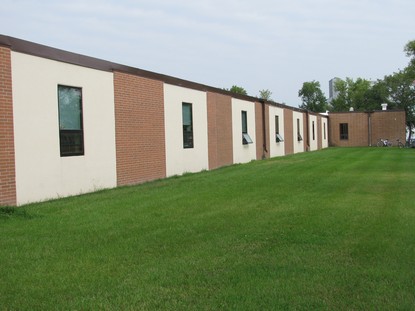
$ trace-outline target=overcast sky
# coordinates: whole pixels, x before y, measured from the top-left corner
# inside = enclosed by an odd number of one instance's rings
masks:
[[[332,77],[378,79],[405,67],[409,60],[403,51],[404,44],[415,39],[415,0],[349,0],[345,1],[329,0],[192,0],[73,0],[69,1],[47,0],[0,0],[0,33],[6,35],[70,51],[221,88],[229,88],[234,84],[245,88],[251,96],[258,96],[260,89],[270,89],[275,101],[297,107],[301,102],[297,94],[303,82],[315,80],[320,82],[323,91],[328,98],[328,82]]]

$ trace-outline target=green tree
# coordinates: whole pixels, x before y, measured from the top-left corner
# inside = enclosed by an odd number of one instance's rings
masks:
[[[355,110],[362,111],[368,110],[368,108],[370,104],[368,100],[368,94],[372,87],[372,83],[368,80],[360,78],[358,78],[351,86],[350,93],[351,105]]]
[[[246,90],[242,87],[235,85],[234,85],[228,90],[231,92],[238,94],[244,95],[248,95]]]
[[[350,101],[348,95],[348,85],[347,81],[342,80],[338,79],[335,83],[334,87],[337,93],[337,94],[336,98],[332,99],[330,103],[329,104],[329,109],[332,111],[337,112],[348,111],[350,107]]]
[[[260,90],[259,93],[259,98],[260,98],[264,100],[272,100],[271,98],[272,92],[268,89],[263,89],[265,90]]]
[[[390,109],[401,109],[405,111],[406,115],[406,123],[409,130],[409,134],[408,139],[413,128],[415,128],[415,39],[405,44],[404,51],[410,59],[408,66],[403,69],[390,75],[388,75],[374,83],[365,79],[359,78],[355,80],[348,78],[336,81],[335,86],[338,96],[329,103],[329,107],[331,111],[348,111],[352,108],[358,111],[364,111],[379,110],[382,103],[388,103]],[[315,111],[319,109],[314,107],[317,100],[320,86],[317,81],[303,83],[303,87],[298,94],[302,97],[303,103],[300,107]]]
[[[384,77],[383,82],[387,90],[387,99],[386,101],[391,107],[405,110],[406,116],[406,124],[409,130],[408,139],[410,139],[412,130],[415,125],[415,40],[411,40],[405,45],[404,50],[407,56],[411,58],[407,67],[392,74]]]
[[[387,88],[389,97],[388,98],[388,104],[390,104],[392,108],[396,108],[405,110],[406,116],[406,124],[409,130],[408,141],[410,138],[410,134],[415,124],[415,84],[414,86],[415,78],[415,70],[409,66],[406,68],[384,78],[385,84]]]
[[[315,112],[325,112],[328,106],[327,103],[327,99],[321,90],[319,81],[314,81],[308,82],[304,82],[302,88],[298,91],[298,96],[301,97],[302,103],[299,107],[305,109]]]
[[[388,90],[384,80],[379,80],[374,84],[373,84],[371,88],[366,92],[365,97],[365,110],[370,111],[375,110],[379,110],[381,106],[382,103],[387,103],[388,101]]]
[[[346,78],[346,80],[338,80],[335,84],[335,88],[338,93],[337,97],[331,101],[330,105],[332,111],[348,111],[352,108],[359,111],[370,110],[370,106],[374,104],[370,102],[371,95],[372,83],[368,80],[360,78],[357,78],[355,82],[352,78]]]
[[[408,67],[410,67],[410,69],[415,70],[415,40],[412,40],[407,43],[404,48],[404,52],[407,54],[405,55],[411,58],[410,63]]]

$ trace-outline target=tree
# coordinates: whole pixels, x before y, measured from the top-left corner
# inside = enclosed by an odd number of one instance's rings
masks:
[[[377,110],[381,109],[380,108],[382,103],[387,103],[388,101],[388,90],[384,80],[379,80],[373,84],[370,89],[366,92],[365,99],[365,105],[364,109],[368,111]]]
[[[308,82],[304,82],[302,87],[299,91],[297,96],[301,97],[302,103],[299,107],[305,109],[315,112],[325,112],[328,106],[327,103],[327,99],[321,90],[319,81],[314,81]]]
[[[406,124],[409,130],[408,141],[411,137],[411,132],[415,125],[415,40],[411,40],[405,45],[404,50],[407,56],[411,58],[407,67],[392,74],[384,77],[384,83],[387,90],[387,103],[391,105],[391,107],[405,110],[406,118]]]
[[[259,97],[264,100],[268,100],[266,101],[272,100],[271,98],[272,92],[269,90],[267,89],[263,89],[265,90],[260,90],[259,93]]]
[[[388,91],[388,103],[392,105],[392,107],[401,109],[405,110],[406,118],[406,124],[409,130],[408,142],[411,136],[411,132],[414,127],[415,123],[415,84],[414,86],[415,78],[415,70],[410,66],[405,68],[405,69],[388,76],[385,76],[384,80]]]
[[[231,92],[238,94],[244,95],[248,95],[246,90],[242,87],[235,85],[234,85],[228,90]]]
[[[406,53],[406,56],[411,57],[410,63],[409,67],[412,67],[412,69],[415,69],[415,40],[412,40],[407,43],[404,48],[404,52]]]
[[[337,96],[333,99],[331,101],[329,105],[329,109],[332,111],[338,112],[347,111],[350,109],[350,105],[348,97],[348,84],[345,80],[338,79],[335,83],[334,87],[337,93]],[[348,79],[350,78],[345,78]]]
[[[371,102],[370,99],[374,94],[370,94],[372,87],[372,83],[368,80],[360,78],[356,79],[356,81],[350,78],[346,78],[346,80],[338,80],[335,84],[335,88],[338,93],[337,97],[331,101],[330,105],[332,111],[349,111],[351,107],[355,110],[361,111],[370,110],[370,106],[373,106],[374,103]]]

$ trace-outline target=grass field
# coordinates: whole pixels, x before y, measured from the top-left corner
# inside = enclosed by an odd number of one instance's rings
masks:
[[[415,150],[391,148],[332,148],[324,151],[299,154],[167,179],[132,187],[127,187],[16,208],[0,208],[0,310],[415,310]]]

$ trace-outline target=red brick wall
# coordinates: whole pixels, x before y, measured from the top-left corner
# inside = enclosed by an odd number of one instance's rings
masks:
[[[303,143],[304,151],[309,151],[310,149],[310,145],[311,133],[309,133],[309,128],[310,124],[309,115],[308,113],[302,113],[303,117],[303,133],[301,134],[303,138]]]
[[[405,122],[406,124],[405,111],[386,111],[376,111],[371,114],[371,139],[372,145],[375,145],[380,138],[389,139],[396,146],[398,137],[403,143],[405,141],[406,127]]]
[[[333,146],[363,146],[376,145],[379,138],[389,138],[395,145],[397,138],[404,140],[405,134],[405,111],[376,111],[371,113],[370,114],[371,122],[370,132],[369,129],[369,113],[363,112],[330,113],[329,117],[330,145]],[[340,140],[340,123],[348,123],[349,136],[349,140]],[[369,133],[371,133],[370,141],[369,138]]]
[[[13,127],[13,111],[12,88],[11,63],[11,56],[10,49],[4,47],[0,47],[0,205],[16,205],[16,191],[15,168],[14,132]]]
[[[329,138],[330,146],[339,146],[343,147],[360,146],[369,146],[368,135],[368,114],[364,112],[345,112],[343,113],[329,113]],[[340,123],[348,123],[348,140],[340,140]]]
[[[294,131],[293,124],[293,111],[289,109],[284,109],[284,132],[285,138],[284,136],[285,148],[285,153],[286,155],[295,153],[294,152],[293,131]]]
[[[209,169],[214,169],[219,167],[233,164],[233,153],[232,130],[232,100],[230,96],[223,95],[215,93],[209,92],[207,94],[208,131],[209,166]]]
[[[153,80],[119,72],[114,72],[114,79],[115,112],[116,132],[117,185],[129,185],[166,177],[165,144],[164,119],[164,106],[163,83],[160,81]]]
[[[270,128],[269,117],[270,119],[269,112],[269,105],[265,105],[265,124],[266,142],[266,152],[265,154],[266,158],[270,158],[270,151],[271,137]],[[274,134],[272,134],[273,136],[274,138]]]

